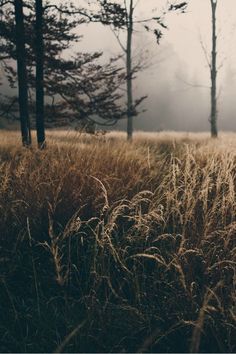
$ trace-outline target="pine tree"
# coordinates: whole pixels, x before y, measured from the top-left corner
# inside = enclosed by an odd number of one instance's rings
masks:
[[[73,50],[73,45],[81,39],[74,31],[78,26],[88,20],[85,13],[70,5],[52,5],[47,1],[38,1],[33,4],[29,1],[24,1],[24,6],[28,8],[25,17],[25,41],[27,48],[27,74],[29,90],[31,99],[30,107],[35,107],[33,102],[36,98],[36,107],[31,114],[36,115],[36,124],[39,148],[45,146],[44,119],[52,124],[60,124],[75,120],[81,120],[94,121],[109,125],[124,117],[125,110],[120,100],[119,88],[124,78],[124,74],[117,64],[117,60],[113,59],[105,65],[101,64],[102,53],[75,53],[70,59],[66,59],[63,55],[65,51]],[[14,25],[10,11],[4,14],[3,28],[0,27],[0,35],[4,40],[4,49],[9,58],[4,65],[10,84],[14,87],[16,80],[16,74],[12,59],[16,60],[13,35]]]

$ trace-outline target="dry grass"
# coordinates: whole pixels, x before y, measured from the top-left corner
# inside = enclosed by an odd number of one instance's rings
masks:
[[[212,141],[204,134],[163,133],[155,134],[137,133],[132,144],[126,142],[122,133],[112,133],[106,136],[96,137],[81,136],[72,132],[52,131],[49,135],[49,148],[43,151],[21,149],[18,135],[13,132],[1,132],[0,137],[0,236],[0,273],[1,317],[0,324],[1,352],[224,352],[236,352],[236,291],[236,137],[232,134],[224,134],[220,139]]]

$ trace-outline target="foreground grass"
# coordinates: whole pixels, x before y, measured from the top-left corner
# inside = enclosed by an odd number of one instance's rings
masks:
[[[236,275],[236,144],[234,136],[227,135],[217,141],[209,141],[205,135],[177,135],[169,134],[137,135],[133,144],[126,143],[122,135],[111,135],[107,137],[84,137],[63,132],[51,132],[49,140],[49,149],[40,152],[22,149],[15,133],[1,133],[0,154],[0,236],[0,313],[0,352],[9,352],[232,352],[236,351],[236,294],[235,289]]]

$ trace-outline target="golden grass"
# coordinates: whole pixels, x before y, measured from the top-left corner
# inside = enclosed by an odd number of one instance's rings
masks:
[[[235,336],[236,326],[236,155],[236,134],[222,134],[218,140],[209,140],[208,134],[166,133],[136,133],[133,143],[127,143],[124,134],[112,132],[104,136],[88,136],[68,131],[51,131],[48,135],[48,148],[44,151],[21,149],[18,132],[0,132],[0,236],[0,264],[2,271],[0,277],[1,312],[0,331],[1,338],[0,351],[15,352],[53,351],[84,352],[231,352],[236,350]]]

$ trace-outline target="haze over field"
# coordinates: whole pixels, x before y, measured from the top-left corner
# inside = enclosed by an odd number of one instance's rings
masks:
[[[136,119],[135,128],[143,130],[154,130],[162,129],[196,131],[204,131],[209,130],[210,100],[210,81],[209,70],[201,44],[201,40],[210,55],[211,45],[211,13],[210,2],[205,0],[191,0],[186,14],[182,15],[170,14],[166,20],[169,30],[164,33],[160,46],[156,45],[155,40],[150,34],[144,34],[136,33],[135,42],[136,52],[145,47],[150,55],[151,66],[139,75],[135,85],[137,95],[148,94],[148,98],[143,106],[149,110]],[[232,0],[219,1],[217,23],[219,30],[218,37],[219,45],[218,49],[219,57],[218,64],[223,65],[219,73],[219,129],[236,131],[235,107],[236,87],[236,51],[235,47],[236,39],[236,22],[234,14],[236,13],[236,2]],[[88,26],[84,31],[86,41],[80,43],[80,48],[94,50],[104,50],[104,53],[113,54],[120,50],[115,38],[110,30],[99,25],[95,25],[96,30]],[[139,12],[143,19],[149,10],[165,3],[161,0],[147,0],[144,5],[139,1]]]

